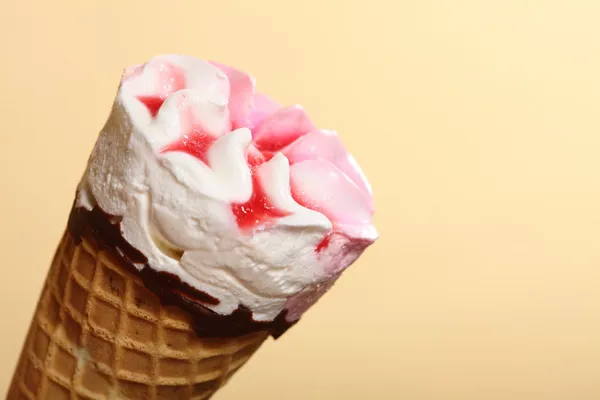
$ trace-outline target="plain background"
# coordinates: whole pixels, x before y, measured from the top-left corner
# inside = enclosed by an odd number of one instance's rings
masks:
[[[122,69],[162,52],[184,53],[235,65],[255,74],[260,89],[286,104],[302,103],[320,127],[337,129],[372,181],[378,209],[375,220],[382,238],[345,275],[334,289],[281,340],[269,342],[215,399],[439,399],[476,400],[600,399],[600,115],[600,3],[596,1],[482,1],[371,0],[367,1],[283,0],[158,1],[148,0],[4,1],[0,4],[0,172],[1,176],[0,225],[3,277],[0,283],[1,342],[0,391],[6,389],[50,260],[66,222],[74,191],[93,143],[108,114]]]

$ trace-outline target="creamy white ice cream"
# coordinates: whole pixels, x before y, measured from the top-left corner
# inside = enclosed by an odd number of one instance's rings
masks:
[[[255,321],[271,321],[286,308],[290,320],[297,319],[375,239],[377,234],[371,222],[373,208],[370,187],[354,160],[345,150],[335,133],[317,130],[301,108],[280,106],[264,96],[254,93],[254,82],[248,75],[227,67],[184,56],[167,55],[154,58],[146,64],[130,68],[125,72],[109,119],[101,132],[78,190],[77,205],[90,209],[98,207],[110,214],[122,217],[121,228],[123,237],[148,258],[148,267],[173,274],[193,287],[219,300],[219,304],[206,306],[219,314],[229,315],[241,305],[252,311]]]

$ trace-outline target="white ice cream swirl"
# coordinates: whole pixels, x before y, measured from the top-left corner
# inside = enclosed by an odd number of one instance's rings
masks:
[[[207,306],[217,313],[228,315],[242,305],[252,311],[255,321],[271,321],[285,309],[289,320],[296,320],[378,236],[371,222],[373,206],[369,184],[334,132],[317,130],[301,107],[282,107],[266,97],[254,92],[254,81],[247,75],[231,68],[184,56],[169,55],[155,57],[146,64],[130,68],[125,72],[109,119],[100,134],[79,187],[77,204],[89,209],[96,206],[108,213],[122,217],[121,228],[124,238],[147,257],[149,268],[174,274],[193,287],[219,300],[219,304]]]

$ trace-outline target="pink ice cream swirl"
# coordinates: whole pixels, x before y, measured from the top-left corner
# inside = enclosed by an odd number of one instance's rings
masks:
[[[241,71],[221,64],[211,63],[225,74],[229,82],[228,114],[229,122],[225,132],[247,127],[251,132],[252,140],[247,150],[247,162],[252,178],[252,194],[246,202],[232,202],[230,207],[241,234],[251,235],[254,231],[267,229],[276,224],[278,219],[289,215],[289,211],[280,208],[268,189],[261,168],[274,157],[285,156],[289,165],[289,190],[294,201],[301,206],[324,215],[331,223],[332,228],[314,248],[316,259],[328,260],[324,266],[327,278],[288,298],[286,305],[290,319],[296,319],[328,289],[345,268],[353,262],[378,237],[372,222],[374,207],[371,188],[363,173],[353,157],[347,151],[336,132],[318,129],[301,106],[284,107],[263,94],[255,92],[255,83],[252,77]],[[211,131],[204,123],[182,108],[182,135],[161,148],[160,153],[184,152],[195,157],[210,167],[211,160],[207,156],[212,146],[223,133]],[[157,83],[151,94],[138,95],[137,99],[145,105],[152,118],[156,118],[164,102],[175,93],[188,87],[185,70],[173,63],[164,60],[154,66]],[[142,73],[143,65],[127,70],[124,79],[130,79]]]

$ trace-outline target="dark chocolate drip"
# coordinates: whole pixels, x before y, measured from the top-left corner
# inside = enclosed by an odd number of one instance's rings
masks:
[[[120,226],[122,218],[108,214],[97,206],[90,211],[82,207],[74,206],[69,217],[68,228],[75,241],[80,242],[84,234],[89,233],[97,244],[117,257],[129,271],[141,278],[145,286],[159,298],[162,304],[180,307],[189,313],[197,335],[201,337],[233,337],[259,331],[268,331],[276,339],[297,321],[291,322],[286,320],[286,310],[282,311],[273,321],[254,321],[251,310],[241,304],[233,313],[226,315],[221,315],[209,309],[206,305],[219,305],[219,300],[208,294],[190,286],[174,275],[163,271],[157,271],[149,266],[147,257],[133,246],[123,237]],[[140,271],[134,264],[144,264]]]
[[[83,235],[87,232],[103,247],[109,249],[114,249],[118,256],[125,261],[130,267],[134,264],[147,264],[148,260],[146,256],[126,241],[121,232],[120,225],[122,217],[113,216],[96,207],[89,211],[82,207],[74,207],[71,212],[69,219],[68,226],[70,232],[76,242],[80,242]]]

